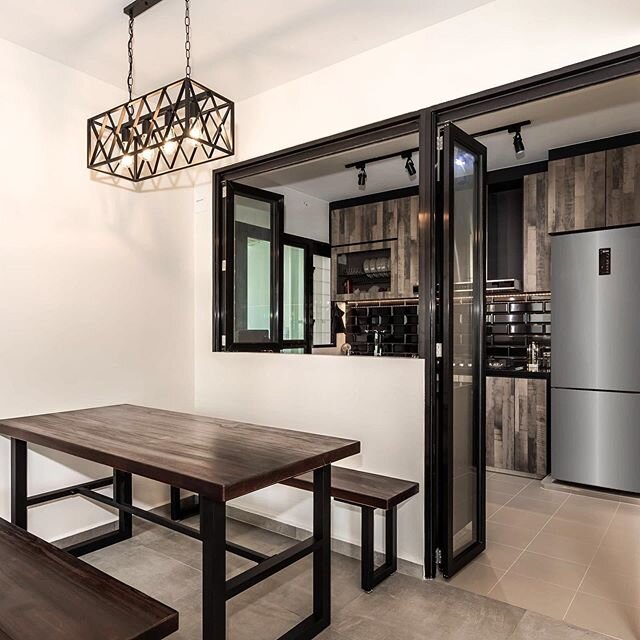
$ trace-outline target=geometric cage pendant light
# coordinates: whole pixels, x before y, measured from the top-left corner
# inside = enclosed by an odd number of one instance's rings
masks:
[[[88,119],[87,126],[87,165],[90,169],[136,182],[232,155],[234,151],[234,102],[191,79],[190,54],[191,50],[189,0],[185,0],[185,43],[186,65],[184,78],[134,99],[133,94],[133,19],[161,0],[137,0],[124,9],[129,18],[129,36],[128,45],[129,71],[127,79],[129,98],[127,102]]]

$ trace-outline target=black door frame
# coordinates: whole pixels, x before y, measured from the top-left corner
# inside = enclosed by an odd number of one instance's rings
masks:
[[[420,355],[425,361],[425,443],[425,458],[423,481],[424,507],[424,570],[426,578],[434,578],[437,572],[436,553],[438,546],[438,507],[436,498],[439,484],[437,452],[438,448],[438,391],[436,387],[439,361],[436,357],[436,346],[440,331],[437,304],[437,235],[435,174],[437,159],[436,141],[438,128],[441,124],[494,111],[640,73],[640,46],[636,46],[552,71],[446,102],[434,106],[241,162],[214,170],[212,184],[213,247],[212,256],[213,290],[213,350],[221,350],[223,291],[220,286],[222,262],[225,258],[220,226],[222,222],[224,207],[223,187],[227,180],[239,180],[255,174],[289,166],[411,133],[419,132],[419,230],[420,264],[419,315],[426,320],[419,325]]]
[[[459,98],[429,107],[424,113],[425,122],[422,126],[420,168],[427,174],[423,190],[421,173],[421,210],[429,221],[433,220],[438,207],[436,177],[438,129],[441,125],[550,97],[640,73],[640,46],[632,47]],[[425,544],[424,569],[426,578],[435,578],[437,574],[438,533],[441,529],[437,499],[441,479],[437,455],[440,443],[438,426],[441,414],[441,394],[431,387],[435,384],[436,368],[428,374],[429,366],[426,362],[425,382],[427,386],[425,398],[425,480],[432,483],[431,491],[425,492]],[[440,338],[439,311],[434,308],[432,327],[437,333],[430,342],[433,347]],[[436,245],[431,255],[433,262],[430,270],[434,274],[442,247]],[[435,220],[429,226],[434,228]],[[430,405],[429,398],[435,401]],[[438,359],[437,367],[442,365]]]

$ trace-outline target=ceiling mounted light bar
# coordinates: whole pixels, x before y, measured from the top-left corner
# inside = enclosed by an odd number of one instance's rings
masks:
[[[532,124],[532,120],[526,120],[518,122],[475,133],[470,134],[473,138],[481,137],[501,132],[507,132],[512,133],[524,127]]]
[[[184,78],[139,97],[133,99],[133,19],[162,0],[137,0],[124,9],[129,18],[129,38],[128,42],[129,70],[127,80],[129,95],[128,101],[89,119],[87,123],[88,141],[87,165],[89,169],[137,182],[229,156],[234,155],[234,102],[191,79],[190,54],[191,50],[189,0],[185,0],[185,43],[186,65]]]
[[[125,14],[131,18],[135,18],[162,1],[160,0],[136,0],[128,5],[123,10]]]

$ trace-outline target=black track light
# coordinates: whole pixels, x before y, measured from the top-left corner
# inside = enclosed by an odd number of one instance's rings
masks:
[[[360,188],[364,189],[366,185],[367,175],[365,168],[365,163],[361,163],[355,166],[359,171],[357,181]]]
[[[406,159],[405,168],[411,178],[416,175],[416,170],[415,165],[412,159],[412,154],[413,153],[409,152],[402,153],[402,158]]]
[[[515,152],[516,158],[521,159],[525,154],[525,146],[522,138],[520,126],[516,128],[509,129],[509,133],[514,133],[513,144]]]

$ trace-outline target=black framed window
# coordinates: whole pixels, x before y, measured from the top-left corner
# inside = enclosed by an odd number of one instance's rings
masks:
[[[229,181],[225,186],[225,212],[222,248],[223,266],[224,307],[221,311],[221,323],[224,329],[218,348],[230,351],[255,351],[297,353],[311,353],[314,343],[314,306],[318,311],[322,332],[316,333],[325,340],[327,323],[330,331],[330,296],[325,269],[330,267],[324,261],[330,258],[330,245],[305,238],[284,233],[284,196],[279,194]],[[314,277],[316,263],[319,267],[317,283]]]

